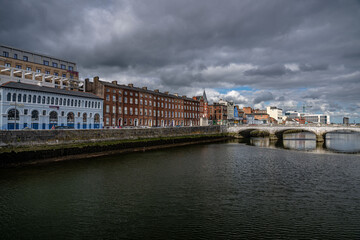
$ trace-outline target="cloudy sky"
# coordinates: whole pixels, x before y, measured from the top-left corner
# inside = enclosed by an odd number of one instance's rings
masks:
[[[132,83],[138,87],[147,86],[151,89],[158,89],[190,96],[201,93],[205,88],[210,101],[216,101],[221,98],[234,101],[241,106],[263,108],[270,105],[280,107],[286,110],[301,110],[303,105],[307,106],[306,112],[331,114],[333,121],[341,121],[343,116],[349,116],[351,121],[360,122],[360,1],[307,0],[303,1],[291,0],[115,0],[59,0],[55,1],[31,0],[1,0],[0,17],[0,44],[7,45],[70,60],[77,63],[81,78],[98,76],[106,81],[117,80],[124,84]]]

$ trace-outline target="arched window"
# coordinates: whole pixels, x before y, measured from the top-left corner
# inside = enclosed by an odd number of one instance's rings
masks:
[[[94,122],[96,123],[100,123],[100,115],[99,114],[95,114],[94,117]]]
[[[8,93],[7,96],[7,101],[11,101],[11,93]]]
[[[67,106],[70,106],[70,99],[68,99],[67,102]]]
[[[74,104],[74,100],[72,98],[71,102],[71,106],[75,105]]]
[[[94,108],[94,102],[92,102],[92,108]]]
[[[77,100],[75,100],[75,108],[77,105]]]
[[[46,97],[44,95],[42,99],[42,104],[45,104]]]
[[[67,114],[67,123],[74,123],[74,113],[70,112]]]
[[[53,106],[54,102],[54,97],[52,97],[51,99],[51,103]]]
[[[58,105],[58,98],[56,98],[55,101],[55,105]]]
[[[50,112],[49,117],[50,124],[51,123],[57,123],[58,121],[58,116],[57,112],[54,111]]]
[[[10,109],[8,112],[8,120],[19,120],[19,112],[16,108],[16,110],[14,109]]]
[[[62,105],[62,98],[60,98],[59,106],[60,105]]]
[[[31,95],[28,95],[28,102],[31,103],[32,97]]]
[[[22,95],[20,94],[18,94],[18,102],[21,102],[22,100]]]
[[[87,114],[85,112],[83,115],[83,122],[86,123],[87,121]]]
[[[27,95],[25,93],[23,96],[23,102],[26,102],[27,98]]]
[[[50,104],[50,97],[47,97],[47,104]]]
[[[39,112],[37,110],[33,110],[31,114],[31,118],[33,122],[34,121],[39,120]]]
[[[87,108],[87,101],[85,101],[85,108]]]
[[[12,101],[15,102],[16,100],[16,93],[13,93]]]

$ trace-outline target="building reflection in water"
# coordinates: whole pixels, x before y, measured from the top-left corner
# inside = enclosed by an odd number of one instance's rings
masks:
[[[316,143],[316,138],[315,134],[307,132],[300,132],[302,133],[298,133],[284,134],[283,140],[283,144],[284,148],[288,149],[299,150],[303,150],[308,151],[315,150],[317,146]]]
[[[263,147],[270,147],[270,139],[268,138],[251,138],[250,140],[250,144],[254,146]]]
[[[360,151],[360,133],[345,133],[333,132],[335,133],[330,133],[326,134],[325,144],[327,149],[333,151],[337,152],[350,153],[359,153]]]

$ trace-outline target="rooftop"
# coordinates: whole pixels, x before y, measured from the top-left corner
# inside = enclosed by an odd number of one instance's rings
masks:
[[[66,95],[73,96],[82,97],[87,98],[102,99],[94,94],[80,91],[74,91],[56,88],[47,87],[34,85],[30,84],[26,84],[18,82],[8,82],[1,85],[0,84],[0,88],[6,88],[17,89],[33,91],[50,93]]]

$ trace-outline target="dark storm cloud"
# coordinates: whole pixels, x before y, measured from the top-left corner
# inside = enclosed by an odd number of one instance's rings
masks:
[[[253,104],[255,104],[267,101],[273,100],[274,98],[273,94],[270,92],[260,92],[258,93],[257,94],[257,98],[256,96],[253,102],[255,103]]]
[[[216,88],[224,88],[229,89],[244,86],[248,86],[261,92],[277,91],[287,97],[262,100],[260,96],[254,96],[254,102],[273,101],[284,104],[289,101],[301,101],[304,96],[310,100],[327,101],[339,101],[340,106],[360,101],[360,95],[355,92],[359,90],[360,48],[360,29],[357,25],[360,21],[360,1],[343,1],[337,0],[321,1],[257,0],[231,0],[227,1],[213,0],[155,0],[150,2],[143,0],[122,1],[78,0],[49,1],[35,0],[2,0],[0,11],[0,42],[3,44],[60,57],[77,62],[81,76],[98,75],[105,80],[120,79],[125,83],[131,81],[135,84],[175,91],[182,90],[188,95],[193,89]],[[290,96],[281,93],[292,92],[304,88],[309,89],[304,92]],[[346,89],[344,85],[351,86],[353,89]]]
[[[309,72],[314,71],[318,71],[327,70],[328,69],[328,65],[324,64],[310,65],[312,64],[300,64],[299,67],[300,70],[302,71]]]
[[[275,76],[280,76],[285,74],[291,71],[287,70],[284,66],[267,66],[247,71],[246,70],[244,74],[248,76],[256,76],[256,75],[272,77]]]

